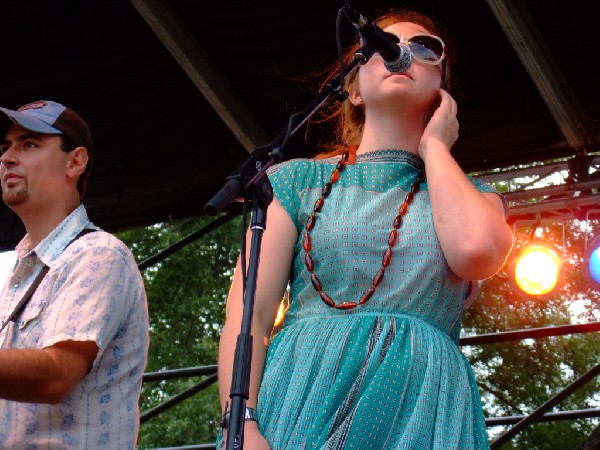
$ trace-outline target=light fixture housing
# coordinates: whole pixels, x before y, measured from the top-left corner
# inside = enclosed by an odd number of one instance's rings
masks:
[[[511,267],[511,279],[519,293],[524,294],[532,298],[541,299],[545,299],[553,295],[562,284],[562,260],[559,252],[554,245],[541,241],[530,241],[521,247],[515,255]]]

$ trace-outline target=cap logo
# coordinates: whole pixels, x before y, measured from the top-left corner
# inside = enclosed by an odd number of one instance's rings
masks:
[[[37,109],[42,108],[48,104],[47,101],[42,100],[29,103],[20,107],[17,111],[20,112],[31,109]]]

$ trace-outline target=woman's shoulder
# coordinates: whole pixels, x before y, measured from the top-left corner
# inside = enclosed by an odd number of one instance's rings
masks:
[[[297,181],[302,180],[307,180],[320,179],[324,173],[330,174],[333,165],[337,164],[338,159],[334,158],[319,159],[305,158],[295,158],[284,162],[273,165],[266,171],[270,179],[291,178]]]
[[[314,168],[319,168],[326,165],[338,163],[337,162],[336,158],[330,158],[319,159],[309,158],[295,158],[279,163],[273,165],[267,170],[267,174],[270,175],[283,171],[287,171],[291,172],[299,170],[310,170]]]

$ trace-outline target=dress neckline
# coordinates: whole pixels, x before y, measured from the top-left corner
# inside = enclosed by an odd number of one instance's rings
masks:
[[[391,162],[400,163],[404,162],[409,164],[419,170],[424,169],[424,162],[419,156],[409,151],[397,149],[381,149],[357,154],[356,157],[356,163],[367,162]]]

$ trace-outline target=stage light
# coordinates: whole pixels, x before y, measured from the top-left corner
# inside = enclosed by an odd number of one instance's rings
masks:
[[[559,282],[562,263],[558,253],[551,245],[541,242],[529,242],[521,248],[515,258],[512,272],[515,284],[524,293],[532,296],[539,297],[551,294],[555,289]]]
[[[589,284],[595,289],[600,289],[600,235],[596,235],[591,241],[589,245],[585,248],[583,260],[584,267],[583,269],[584,275]]]

